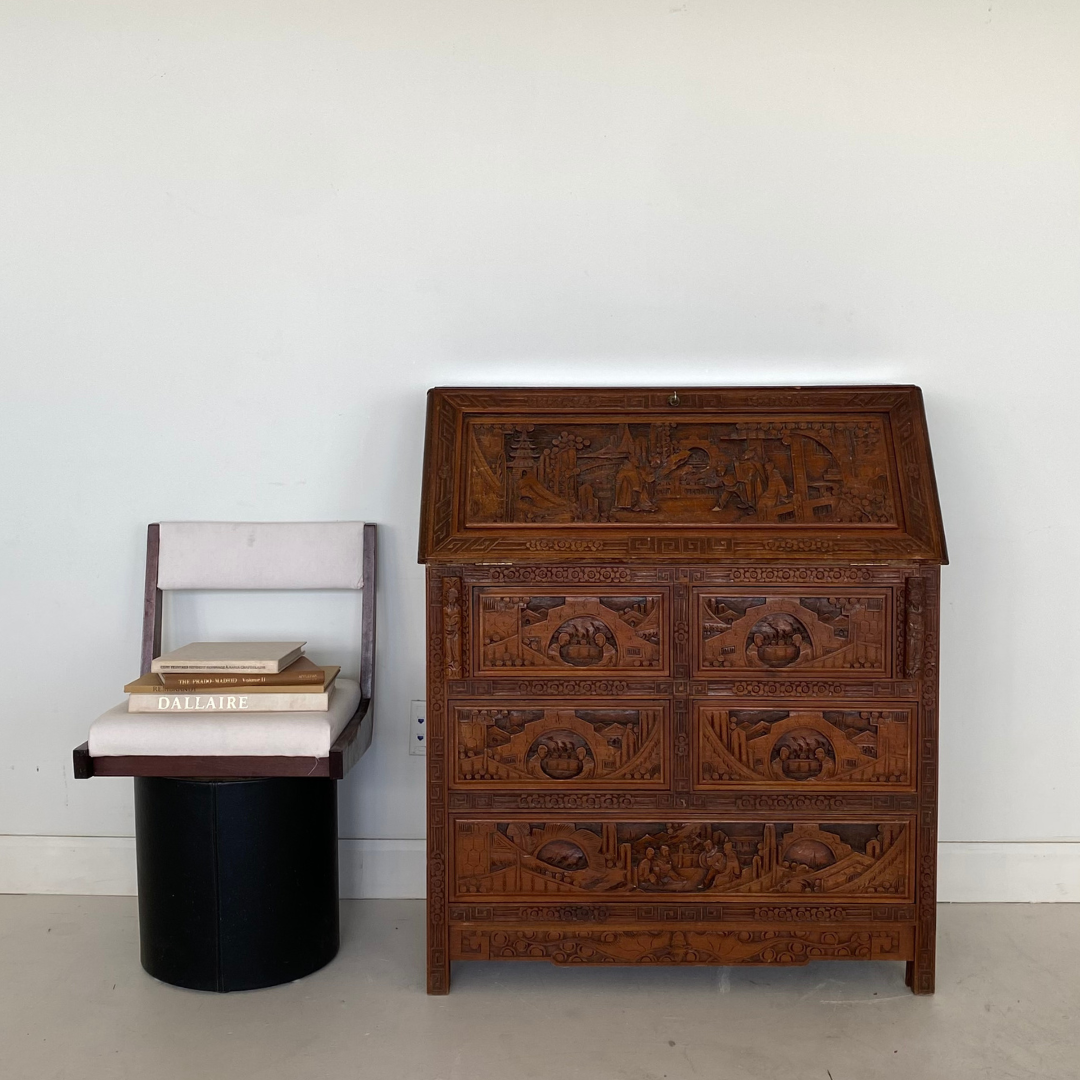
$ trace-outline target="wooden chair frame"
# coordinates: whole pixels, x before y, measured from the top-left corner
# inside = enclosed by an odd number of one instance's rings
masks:
[[[363,597],[361,622],[360,679],[361,699],[353,716],[332,745],[326,758],[271,756],[117,756],[91,757],[86,741],[73,751],[74,777],[80,779],[96,776],[117,776],[222,778],[315,777],[341,779],[359,759],[366,748],[358,740],[362,725],[371,708],[373,698],[376,628],[376,524],[368,523],[363,526]],[[161,653],[162,591],[158,586],[160,539],[159,523],[148,525],[141,661],[141,674],[149,673],[152,659]]]

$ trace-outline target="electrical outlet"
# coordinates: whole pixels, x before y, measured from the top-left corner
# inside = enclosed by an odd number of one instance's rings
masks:
[[[413,700],[411,704],[409,734],[409,755],[426,756],[427,736],[426,719],[427,703],[423,700]]]

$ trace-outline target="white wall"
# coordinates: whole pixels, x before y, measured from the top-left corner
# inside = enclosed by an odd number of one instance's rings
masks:
[[[422,570],[415,561],[425,390],[433,384],[689,384],[913,381],[924,386],[953,565],[944,571],[942,730],[943,896],[1080,899],[1078,682],[1080,587],[1074,567],[1080,499],[1076,441],[1080,274],[1080,6],[1071,0],[451,0],[372,2],[337,0],[9,0],[0,7],[0,301],[4,705],[0,733],[0,888],[129,889],[130,842],[132,819],[130,780],[71,781],[70,751],[136,668],[144,523],[155,519],[369,519],[383,527],[376,744],[342,789],[350,890],[414,891],[424,826],[422,760],[406,754],[408,701],[423,694]]]

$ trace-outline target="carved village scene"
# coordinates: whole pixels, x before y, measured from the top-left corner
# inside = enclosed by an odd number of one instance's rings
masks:
[[[736,422],[548,423],[469,423],[466,525],[523,523],[548,524],[630,523],[635,524],[895,524],[897,519],[888,472],[888,450],[879,418],[828,421],[783,419]]]
[[[646,893],[827,895],[831,896],[904,895],[908,886],[908,825],[902,821],[873,824],[830,823],[827,827],[813,823],[698,822],[674,824],[609,822],[604,823],[457,821],[455,843],[455,879],[457,894]]]
[[[480,670],[498,670],[510,667],[560,670],[588,668],[632,669],[661,667],[662,604],[660,595],[589,596],[585,595],[520,595],[483,589],[480,596],[478,621],[481,647]]]
[[[745,596],[704,594],[699,597],[700,649],[699,664],[702,669],[791,669],[835,672],[841,670],[885,672],[888,640],[885,595],[795,596]]]
[[[545,708],[495,709],[458,707],[455,711],[456,777],[458,782],[508,781],[524,784],[532,782],[664,782],[663,767],[664,735],[663,708],[657,706],[634,708]]]
[[[875,784],[910,785],[911,777],[912,722],[909,710],[729,709],[711,705],[698,705],[697,783],[703,786],[747,782],[804,783],[810,785],[862,785]]]

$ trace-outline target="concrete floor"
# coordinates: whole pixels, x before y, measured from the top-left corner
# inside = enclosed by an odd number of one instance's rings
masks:
[[[921,999],[907,992],[900,963],[823,962],[798,969],[567,969],[529,962],[455,964],[451,995],[432,999],[423,994],[423,904],[416,901],[352,901],[343,903],[343,951],[329,967],[299,982],[273,989],[221,996],[181,990],[154,981],[139,968],[135,900],[112,897],[0,896],[0,1076],[11,1079],[294,1080],[370,1077],[374,1080],[680,1080],[691,1076],[717,1080],[938,1080],[1080,1078],[1080,905],[943,905],[940,910],[939,992]]]

